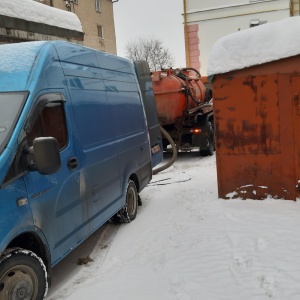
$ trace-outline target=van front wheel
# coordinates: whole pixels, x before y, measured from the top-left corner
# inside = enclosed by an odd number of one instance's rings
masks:
[[[40,300],[44,299],[48,289],[47,280],[47,273],[43,261],[32,252],[27,250],[19,249],[15,249],[10,251],[6,251],[0,258],[0,299],[6,300],[35,299]]]

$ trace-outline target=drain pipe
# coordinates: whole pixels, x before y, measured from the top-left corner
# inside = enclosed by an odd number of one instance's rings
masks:
[[[155,169],[153,169],[153,175],[155,175],[164,170],[168,168],[174,163],[177,158],[177,148],[175,143],[172,138],[165,129],[161,126],[160,127],[162,133],[167,139],[171,145],[172,146],[173,154],[172,159],[164,165]]]

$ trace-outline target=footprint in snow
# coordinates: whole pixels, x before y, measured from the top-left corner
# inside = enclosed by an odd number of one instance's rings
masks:
[[[264,275],[259,278],[260,286],[264,289],[267,296],[271,298],[277,296],[278,292],[277,283],[272,276],[264,276]]]
[[[267,243],[263,238],[259,238],[255,240],[255,247],[258,252],[260,252],[264,251],[267,247]]]

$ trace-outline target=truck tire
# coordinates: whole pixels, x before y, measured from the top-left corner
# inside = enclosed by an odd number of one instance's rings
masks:
[[[121,209],[118,213],[113,216],[110,220],[113,223],[128,223],[132,221],[136,218],[138,205],[139,197],[135,183],[131,180],[129,180],[128,183],[126,191],[126,202],[125,207]]]
[[[23,299],[25,300],[29,299],[42,300],[46,296],[48,288],[46,268],[42,260],[37,255],[30,251],[22,249],[13,249],[4,252],[0,259],[0,300],[19,300]]]
[[[213,155],[214,151],[214,133],[212,124],[209,120],[209,122],[207,122],[207,135],[205,138],[205,146],[200,147],[200,155],[203,156],[209,156]]]

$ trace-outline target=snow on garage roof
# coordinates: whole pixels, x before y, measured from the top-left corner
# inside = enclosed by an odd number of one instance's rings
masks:
[[[76,14],[48,6],[31,0],[1,0],[0,11],[0,15],[3,15],[16,18],[22,19],[33,22],[40,23],[81,32],[82,32],[82,28],[81,23],[79,19]]]
[[[275,22],[269,23],[234,33],[226,36],[220,39],[214,44],[208,63],[208,75],[211,75],[223,73],[265,63],[300,54],[300,40],[299,36],[300,28],[300,17],[291,17]]]

